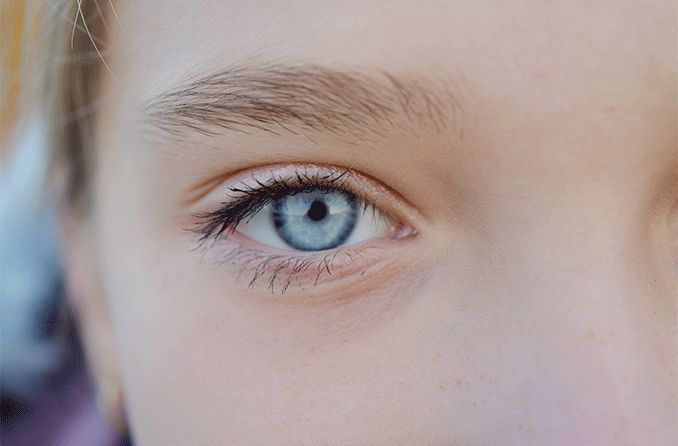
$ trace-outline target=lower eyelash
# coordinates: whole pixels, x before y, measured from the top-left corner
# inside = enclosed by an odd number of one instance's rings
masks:
[[[215,263],[237,265],[239,269],[236,280],[240,280],[245,273],[252,277],[248,280],[248,288],[252,289],[264,282],[271,293],[275,293],[277,288],[282,295],[291,287],[316,286],[326,274],[331,277],[337,263],[345,258],[356,268],[369,266],[370,263],[367,254],[377,248],[373,246],[340,248],[330,253],[294,256],[279,254],[270,254],[260,250],[238,246],[230,249],[218,257]]]

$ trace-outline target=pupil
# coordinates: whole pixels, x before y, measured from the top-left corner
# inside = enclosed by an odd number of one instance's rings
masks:
[[[312,203],[307,213],[307,215],[311,220],[316,221],[322,220],[326,216],[328,211],[327,206],[323,202],[315,200]]]

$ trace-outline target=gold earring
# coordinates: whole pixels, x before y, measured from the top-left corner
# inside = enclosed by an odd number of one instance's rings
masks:
[[[121,433],[127,434],[128,428],[124,413],[124,407],[122,390],[115,380],[106,380],[97,386],[96,397],[96,404],[99,411],[108,421],[113,426]]]

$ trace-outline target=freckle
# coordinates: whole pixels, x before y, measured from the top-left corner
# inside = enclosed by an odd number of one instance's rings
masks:
[[[485,374],[480,374],[479,377],[480,380],[484,380],[485,378]]]
[[[439,384],[438,387],[441,390],[446,390],[446,388],[443,384]]]
[[[458,387],[462,387],[463,383],[464,382],[460,379],[456,379],[456,381],[455,382]]]

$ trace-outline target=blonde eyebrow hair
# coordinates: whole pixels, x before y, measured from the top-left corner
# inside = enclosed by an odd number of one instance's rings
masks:
[[[278,134],[280,130],[297,134],[307,132],[328,132],[361,139],[371,135],[381,135],[389,129],[412,131],[428,130],[438,132],[445,130],[463,134],[464,99],[453,81],[436,83],[413,76],[398,76],[382,71],[371,72],[338,70],[316,65],[276,65],[272,66],[248,66],[224,70],[198,78],[162,93],[150,100],[143,108],[143,120],[156,128],[175,136],[186,136],[196,132],[207,135],[217,135],[229,130],[247,132],[253,129]]]

